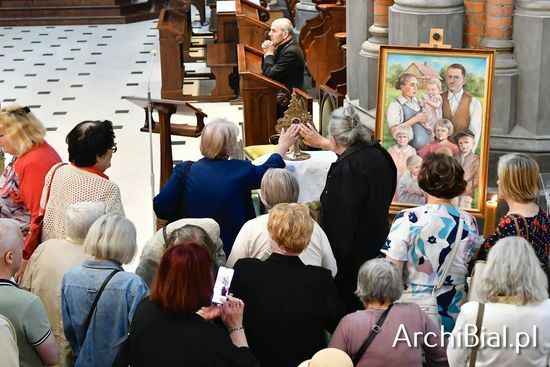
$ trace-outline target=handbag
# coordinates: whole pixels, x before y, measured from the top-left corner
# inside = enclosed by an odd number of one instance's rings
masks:
[[[435,322],[437,326],[441,326],[441,322],[438,311],[438,306],[436,294],[437,290],[442,287],[460,245],[463,229],[464,220],[461,215],[459,218],[459,223],[454,244],[450,253],[444,261],[443,271],[436,281],[436,283],[429,295],[418,296],[413,294],[412,291],[405,291],[397,302],[402,303],[415,303]]]
[[[478,342],[473,346],[470,352],[469,367],[475,367],[476,362],[477,358],[477,353],[479,348],[480,342],[480,336],[481,332],[484,313],[485,305],[484,303],[479,303],[478,314],[477,313],[476,324],[476,337]]]
[[[35,217],[29,228],[30,228],[27,238],[26,243],[29,244],[34,244],[33,248],[35,248],[42,242],[41,239],[43,226],[43,222],[46,208],[49,200],[51,188],[54,178],[56,171],[68,163],[59,163],[54,169],[52,173],[48,187],[46,192],[46,196],[44,206],[40,208],[39,215]]]
[[[369,346],[372,342],[381,329],[382,326],[389,312],[393,305],[393,303],[388,306],[388,307],[382,314],[378,320],[373,326],[369,334],[363,343],[354,356],[352,361],[354,366],[357,366],[359,362]]]

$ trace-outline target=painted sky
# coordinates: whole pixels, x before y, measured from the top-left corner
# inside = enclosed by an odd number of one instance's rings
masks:
[[[486,58],[464,57],[458,57],[425,55],[393,54],[388,54],[388,68],[395,64],[401,64],[405,69],[413,62],[423,63],[426,62],[434,68],[438,72],[442,67],[446,67],[453,63],[460,63],[465,67],[468,74],[473,74],[479,77],[485,77],[487,60]]]

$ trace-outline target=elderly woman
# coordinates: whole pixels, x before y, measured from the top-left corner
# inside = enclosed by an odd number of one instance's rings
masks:
[[[67,235],[66,239],[51,239],[42,243],[35,251],[29,261],[21,286],[37,295],[43,302],[49,319],[52,324],[52,332],[58,342],[60,354],[60,366],[72,366],[74,362],[70,346],[64,334],[62,322],[61,301],[61,287],[63,276],[70,268],[81,264],[83,260],[89,259],[90,255],[84,252],[83,242],[90,228],[95,221],[104,214],[104,204],[99,202],[79,202],[68,206],[66,211]]]
[[[75,202],[88,201],[104,203],[106,213],[114,212],[124,214],[119,188],[115,183],[109,180],[108,176],[104,173],[111,165],[112,156],[117,150],[112,122],[104,119],[104,121],[84,121],[75,126],[65,138],[68,145],[69,159],[70,164],[53,167],[47,175],[45,185],[50,190],[44,190],[42,202],[45,211],[42,237],[43,241],[53,238],[61,239],[66,237],[67,233],[65,214],[67,206]]]
[[[418,88],[418,82],[415,75],[408,73],[404,73],[399,76],[394,85],[396,89],[401,91],[401,95],[394,101],[388,105],[387,114],[388,127],[391,135],[395,138],[397,131],[397,126],[401,124],[409,125],[413,130],[413,139],[408,143],[414,148],[418,150],[433,140],[433,135],[421,124],[428,121],[428,114],[423,112],[419,102],[416,97],[416,93]]]
[[[499,195],[508,205],[509,211],[499,222],[495,232],[486,239],[478,255],[478,259],[486,259],[489,251],[499,239],[510,236],[520,236],[525,238],[532,246],[542,266],[548,276],[548,256],[550,252],[550,220],[548,214],[541,210],[535,202],[540,192],[539,168],[535,160],[526,155],[518,153],[505,154],[499,159],[498,168],[498,185]]]
[[[221,240],[219,237],[220,231],[218,224],[213,220],[209,218],[191,218],[189,219],[182,219],[171,223],[159,230],[144,246],[140,260],[136,270],[136,274],[140,275],[149,287],[152,283],[161,259],[165,250],[174,245],[186,242],[192,242],[201,245],[208,249],[217,267],[225,264],[226,259]]]
[[[229,296],[222,306],[210,306],[214,283],[212,269],[212,258],[210,252],[202,246],[188,242],[170,247],[164,254],[151,289],[151,294],[139,304],[131,325],[131,333],[126,345],[124,355],[116,358],[124,366],[146,367],[161,366],[233,366],[237,367],[258,366],[257,362],[249,349],[242,323],[244,303],[235,297]],[[207,320],[220,316],[227,330],[220,325]]]
[[[331,165],[321,197],[321,226],[327,235],[337,262],[338,272],[335,279],[339,293],[349,313],[362,308],[354,294],[356,288],[358,268],[367,260],[377,257],[388,233],[388,212],[396,187],[396,167],[389,153],[376,142],[371,141],[367,130],[361,123],[353,108],[349,106],[336,109],[331,115],[328,128],[330,137],[328,139],[320,136],[311,125],[301,127],[301,133],[307,145],[333,150],[339,156],[336,162]]]
[[[251,257],[265,259],[271,255],[271,246],[267,227],[269,214],[264,214],[245,223],[237,237],[226,265],[232,268],[239,258]],[[261,199],[266,208],[270,209],[280,203],[296,203],[299,195],[299,186],[296,177],[289,171],[285,169],[269,169],[261,180]],[[314,228],[308,245],[299,256],[304,264],[324,267],[331,271],[334,277],[337,272],[336,261],[326,235],[320,226],[314,222]]]
[[[362,265],[359,271],[356,294],[366,308],[346,316],[341,320],[328,346],[343,350],[356,361],[355,366],[363,367],[370,366],[422,366],[422,355],[424,350],[427,358],[438,365],[447,365],[444,346],[440,344],[440,330],[436,325],[421,309],[418,305],[411,303],[393,303],[401,297],[403,290],[402,276],[399,268],[387,259],[372,259]],[[361,356],[355,356],[375,325],[379,325],[381,329]],[[405,340],[415,333],[422,335],[432,333],[430,339],[417,338],[415,347],[411,347]],[[386,311],[386,318],[380,326],[380,318]],[[429,348],[426,342],[430,344]]]
[[[296,366],[319,350],[326,347],[324,331],[332,332],[343,315],[344,309],[339,299],[330,271],[323,268],[304,264],[298,256],[308,244],[314,227],[308,208],[304,205],[283,203],[275,206],[269,211],[268,230],[271,240],[271,255],[264,261],[253,258],[240,259],[235,265],[235,273],[230,290],[245,302],[244,324],[251,348],[263,367]]]
[[[237,159],[230,159],[237,151],[237,143],[238,129],[235,124],[222,118],[211,121],[203,130],[200,145],[200,150],[204,157],[195,163],[189,161],[176,165],[172,174],[159,194],[155,197],[153,205],[156,214],[159,218],[171,221],[182,218],[213,218],[220,226],[222,239],[225,253],[229,254],[236,236],[242,226],[246,221],[255,217],[250,191],[259,188],[262,176],[268,168],[283,168],[285,164],[282,158],[297,136],[297,126],[291,126],[287,131],[282,133],[274,154],[262,165],[254,166],[251,162]]]
[[[452,331],[460,306],[466,300],[465,287],[468,264],[478,245],[478,232],[477,223],[474,217],[452,205],[451,200],[462,193],[466,186],[463,169],[458,162],[451,157],[441,154],[430,154],[424,159],[418,178],[418,184],[427,196],[427,204],[418,207],[403,210],[396,215],[387,239],[382,249],[386,257],[398,264],[403,271],[403,280],[407,288],[405,292],[409,296],[414,297],[429,296],[447,264],[451,262],[447,276],[442,286],[436,290],[439,316],[446,331]],[[461,221],[464,227],[458,242],[456,236]],[[454,259],[447,259],[456,245],[460,246],[456,251]]]
[[[40,212],[40,201],[44,185],[45,176],[52,166],[62,160],[57,153],[44,139],[46,131],[43,125],[30,110],[29,108],[18,105],[12,105],[0,110],[0,148],[5,152],[11,155],[12,159],[5,169],[0,177],[0,218],[10,218],[17,221],[25,238],[22,267],[16,278],[19,279],[23,274],[27,261],[40,242],[40,224],[38,219]]]
[[[83,245],[86,252],[94,257],[94,259],[84,260],[81,266],[71,268],[63,277],[61,288],[63,328],[76,360],[75,366],[111,366],[118,350],[114,346],[117,341],[126,334],[136,307],[149,289],[138,275],[123,270],[121,265],[131,261],[137,250],[135,226],[121,214],[111,213],[101,216],[91,227]]]
[[[487,263],[479,282],[477,290],[485,306],[481,318],[481,338],[485,347],[477,348],[477,358],[475,366],[497,366],[501,367],[532,366],[546,367],[550,358],[550,329],[547,324],[550,319],[550,303],[545,275],[539,265],[539,260],[535,253],[531,244],[521,237],[507,237],[498,241],[489,253]],[[481,304],[475,302],[468,302],[462,306],[453,333],[453,339],[462,341],[461,345],[448,346],[447,355],[451,366],[468,366],[471,349],[464,346],[464,341],[468,336],[463,333],[469,329],[471,334],[472,325],[476,325]],[[512,345],[502,345],[507,336]],[[493,344],[489,343],[492,338]]]

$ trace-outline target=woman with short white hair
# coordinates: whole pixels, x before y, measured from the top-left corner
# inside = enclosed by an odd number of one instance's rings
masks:
[[[259,188],[262,177],[268,168],[281,168],[285,166],[283,156],[298,136],[298,128],[295,124],[281,134],[276,150],[263,165],[255,166],[250,161],[231,159],[237,152],[238,127],[227,119],[219,118],[208,123],[202,132],[200,150],[204,157],[196,162],[187,161],[175,166],[172,174],[161,191],[154,199],[154,209],[158,218],[172,221],[182,218],[212,218],[219,224],[225,253],[229,254],[236,236],[242,226],[246,221],[255,217],[250,191]]]
[[[124,271],[120,265],[130,263],[137,250],[135,227],[131,221],[119,214],[110,213],[102,216],[91,227],[83,245],[86,252],[95,258],[91,260],[84,260],[82,264],[69,270],[64,276],[61,288],[62,296],[62,314],[64,330],[76,360],[75,366],[111,366],[119,348],[114,348],[115,343],[126,334],[136,307],[148,290],[147,286],[138,275]]]
[[[264,214],[245,223],[237,236],[226,265],[232,268],[239,259],[249,257],[265,259],[271,255],[270,239],[267,227],[269,214]],[[262,178],[260,196],[263,203],[268,210],[280,203],[296,203],[299,195],[299,184],[293,173],[286,169],[274,168],[268,170]],[[314,221],[314,228],[309,243],[304,250],[300,253],[299,258],[307,265],[321,266],[331,271],[334,277],[337,272],[337,265],[328,238],[320,226]]]
[[[476,302],[469,302],[463,305],[457,319],[451,338],[456,343],[448,345],[447,354],[451,366],[466,366],[471,357],[471,349],[463,346],[467,336],[465,332],[471,332],[474,326],[480,325],[482,332],[480,337],[487,347],[478,347],[475,366],[497,366],[501,367],[530,366],[546,367],[550,361],[550,330],[548,326],[550,318],[550,301],[548,297],[547,279],[533,248],[524,238],[513,236],[499,240],[491,249],[488,255],[487,263],[481,275],[477,290],[483,304]],[[481,322],[476,321],[481,310]],[[489,343],[490,338],[499,345]]]
[[[359,367],[370,366],[422,366],[422,356],[424,351],[427,359],[431,360],[435,365],[446,365],[445,349],[440,342],[441,333],[434,322],[425,314],[417,304],[409,303],[393,303],[401,297],[403,290],[403,284],[400,269],[388,259],[378,258],[364,262],[359,271],[356,294],[365,309],[349,314],[342,319],[336,329],[328,347],[341,349],[354,359],[354,365]],[[379,331],[367,348],[360,353],[362,345],[375,325],[379,325]],[[430,348],[423,338],[412,338],[413,333],[427,334],[432,333],[433,337],[429,339],[430,344],[438,344]],[[410,347],[414,341],[415,347]],[[380,321],[384,314],[384,321]]]

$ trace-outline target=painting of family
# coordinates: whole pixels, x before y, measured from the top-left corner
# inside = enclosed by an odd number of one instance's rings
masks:
[[[375,134],[393,158],[397,168],[397,189],[393,200],[396,206],[425,205],[424,192],[419,188],[417,178],[423,158],[432,153],[443,153],[454,157],[462,166],[467,184],[466,191],[455,199],[458,206],[476,212],[482,209],[485,193],[488,152],[490,101],[494,55],[491,51],[469,50],[436,50],[417,48],[382,46],[381,50],[378,87],[378,103]]]

